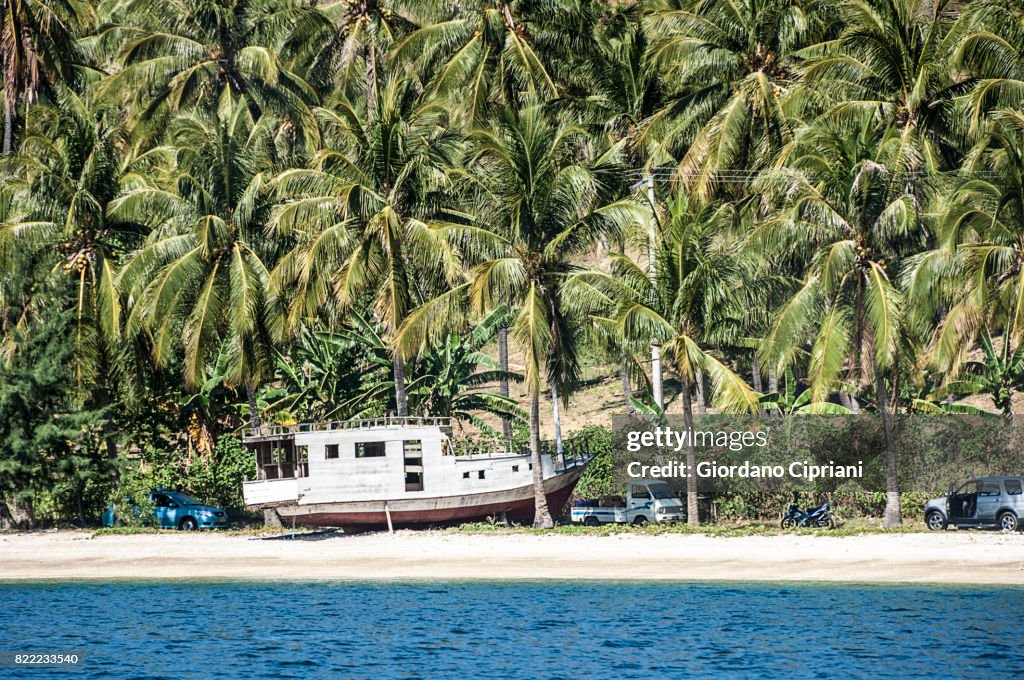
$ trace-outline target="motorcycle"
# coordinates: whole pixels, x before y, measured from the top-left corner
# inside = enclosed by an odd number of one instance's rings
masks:
[[[805,511],[801,510],[797,504],[793,503],[788,506],[787,511],[781,522],[781,528],[788,529],[796,527],[807,528],[826,528],[831,529],[835,527],[835,520],[829,503],[825,503],[817,508]]]

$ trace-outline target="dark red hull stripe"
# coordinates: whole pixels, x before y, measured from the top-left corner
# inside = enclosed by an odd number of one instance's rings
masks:
[[[466,506],[415,510],[411,511],[391,510],[392,525],[398,528],[409,528],[485,520],[503,514],[508,520],[520,522],[532,520],[535,512],[535,499],[531,497],[492,503],[471,504]],[[302,512],[301,505],[294,519],[295,525],[307,527],[383,527],[387,525],[387,516],[383,510],[345,511],[339,507],[339,511]],[[546,494],[549,509],[553,516],[559,514],[568,501],[579,478],[579,473],[570,473],[566,484]],[[276,509],[284,522],[290,524],[295,506],[283,506]],[[557,478],[545,480],[549,484]]]

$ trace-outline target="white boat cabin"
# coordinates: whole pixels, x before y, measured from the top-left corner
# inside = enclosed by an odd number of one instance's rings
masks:
[[[255,455],[255,480],[243,482],[243,495],[248,506],[299,505],[348,501],[427,498],[465,494],[487,493],[532,484],[533,474],[529,454],[506,451],[469,451],[457,456],[450,437],[451,427],[449,418],[388,418],[308,424],[267,426],[251,430],[243,438],[244,445]],[[543,455],[543,477],[547,479],[557,474],[551,456]]]

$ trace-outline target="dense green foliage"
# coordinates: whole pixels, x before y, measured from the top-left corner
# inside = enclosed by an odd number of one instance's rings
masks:
[[[10,500],[0,519],[22,521],[41,510],[81,519],[103,496],[96,497],[96,488],[112,468],[98,442],[102,413],[76,401],[76,391],[73,387],[73,315],[70,310],[51,309],[17,332],[19,343],[10,360],[0,366],[0,496]]]
[[[740,0],[524,0],[451,2],[387,0],[38,0],[6,3],[3,10],[4,145],[0,168],[0,471],[0,505],[44,519],[93,519],[104,503],[152,483],[179,486],[235,509],[245,458],[229,437],[245,424],[392,414],[450,415],[485,438],[504,437],[540,456],[542,397],[550,392],[568,409],[594,356],[620,371],[623,411],[700,413],[708,407],[741,412],[879,412],[888,460],[885,524],[901,521],[896,443],[890,420],[896,413],[1013,411],[1024,381],[1024,4],[1019,0]],[[652,368],[652,343],[674,388],[654,405],[662,377]],[[525,403],[510,398],[509,383],[523,383]]]

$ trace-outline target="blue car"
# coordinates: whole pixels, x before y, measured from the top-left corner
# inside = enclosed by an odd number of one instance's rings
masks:
[[[182,530],[194,530],[202,528],[227,528],[227,512],[222,508],[205,505],[185,493],[159,490],[149,493],[150,500],[154,505],[153,516],[160,528],[174,528]],[[102,515],[102,525],[109,527],[119,523],[113,504],[109,505]],[[137,518],[142,509],[129,503],[127,511]]]

